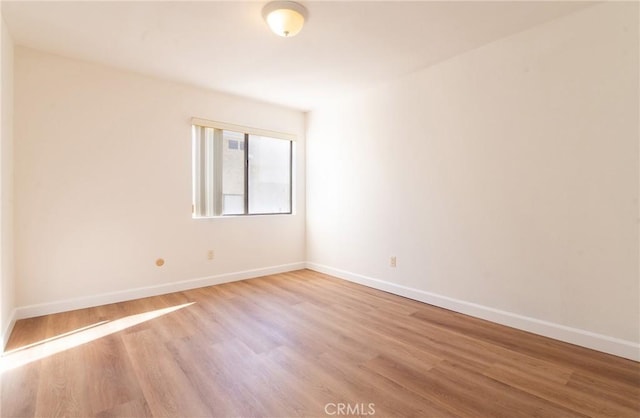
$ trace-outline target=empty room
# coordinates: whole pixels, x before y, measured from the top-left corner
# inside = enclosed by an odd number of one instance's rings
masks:
[[[556,1],[0,1],[0,90],[0,417],[563,417],[640,417],[640,2]]]

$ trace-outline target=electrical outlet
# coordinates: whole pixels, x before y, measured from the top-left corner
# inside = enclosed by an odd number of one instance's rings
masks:
[[[390,267],[396,268],[397,264],[396,256],[391,256],[390,259]]]
[[[214,250],[208,250],[207,255],[207,259],[209,260],[213,260],[215,255],[214,252]]]

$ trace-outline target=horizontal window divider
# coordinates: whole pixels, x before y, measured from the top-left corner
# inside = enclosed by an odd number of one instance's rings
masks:
[[[230,131],[247,133],[253,135],[275,138],[293,141],[297,140],[297,136],[294,134],[249,127],[245,126],[208,120],[195,117],[191,119],[191,124],[194,125]]]

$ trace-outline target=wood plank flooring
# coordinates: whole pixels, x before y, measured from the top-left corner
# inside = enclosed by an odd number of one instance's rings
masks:
[[[99,417],[230,417],[361,416],[392,417],[527,417],[640,416],[640,363],[615,357],[487,322],[306,270],[19,321],[11,337],[3,362],[10,368],[2,373],[0,417],[94,416]]]

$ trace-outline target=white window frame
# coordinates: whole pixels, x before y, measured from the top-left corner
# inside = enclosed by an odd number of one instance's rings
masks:
[[[295,143],[297,136],[293,134],[215,121],[195,117],[191,119],[192,147],[192,219],[209,219],[213,218],[255,216],[288,215],[294,214],[294,191]],[[214,197],[222,195],[222,154],[223,140],[217,138],[224,130],[236,132],[245,134],[245,158],[248,154],[246,139],[251,135],[286,140],[291,142],[290,149],[289,168],[290,172],[289,193],[290,204],[289,212],[265,213],[249,213],[247,202],[249,198],[248,193],[248,188],[245,186],[245,214],[222,214],[222,199]],[[208,149],[200,151],[201,158],[207,159],[207,164],[213,164],[213,171],[203,179],[197,173],[201,171],[197,165],[201,163],[196,160],[197,153],[193,141],[194,132],[197,127],[213,128],[214,141],[212,147],[217,149]],[[196,209],[198,205],[206,205],[206,213],[214,213],[214,215],[198,215]],[[245,185],[249,183],[247,161],[245,159]]]

